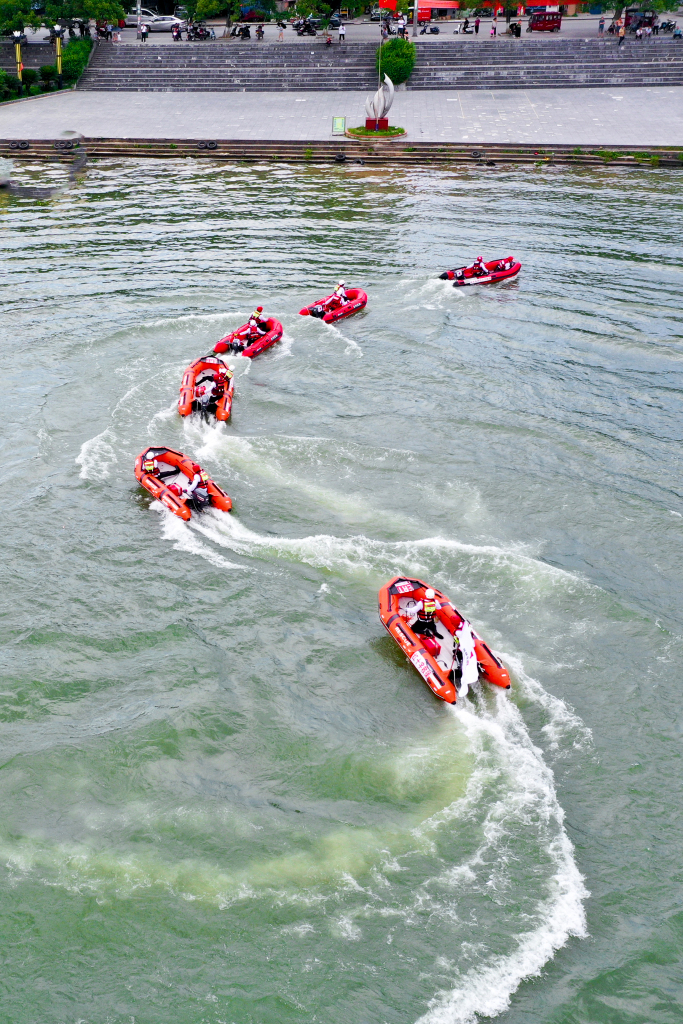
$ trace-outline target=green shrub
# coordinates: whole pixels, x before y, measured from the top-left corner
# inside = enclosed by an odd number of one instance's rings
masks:
[[[46,65],[40,67],[39,71],[40,77],[46,88],[49,88],[51,81],[57,76],[57,70],[55,65]]]
[[[22,79],[24,86],[28,89],[38,81],[38,73],[35,69],[25,68],[22,72]]]
[[[416,46],[407,39],[397,38],[386,42],[378,48],[376,58],[376,65],[381,74],[387,74],[394,84],[400,84],[407,80],[413,69],[416,57]]]
[[[83,72],[87,64],[91,48],[93,44],[91,39],[87,38],[83,39],[76,39],[69,42],[63,51],[62,64],[63,82],[68,85],[75,84],[78,80]]]
[[[9,74],[5,72],[2,82],[3,98],[13,98],[18,94],[21,87],[21,83],[17,76]]]

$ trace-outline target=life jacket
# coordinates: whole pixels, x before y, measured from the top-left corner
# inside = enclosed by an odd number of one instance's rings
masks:
[[[207,473],[202,469],[199,474],[200,480],[200,486],[206,487],[210,479]]]
[[[436,600],[424,598],[422,603],[422,607],[418,613],[418,618],[423,621],[428,621],[434,618],[437,608]]]
[[[158,471],[156,460],[147,458],[143,461],[142,466],[143,472],[155,475]]]

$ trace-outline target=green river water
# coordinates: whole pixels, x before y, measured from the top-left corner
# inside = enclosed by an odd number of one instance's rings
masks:
[[[681,670],[683,257],[679,174],[671,172],[513,170],[433,172],[103,161],[55,200],[1,197],[4,505],[0,795],[0,1022],[6,1024],[469,1024],[493,1017],[502,1024],[674,1024],[683,1020],[681,868]],[[437,701],[378,622],[377,589],[396,572],[416,574],[446,591],[505,661],[513,679],[509,693],[483,685],[454,708]],[[217,428],[177,417],[181,371],[258,304],[284,322],[284,341],[252,363],[236,356],[234,417]],[[156,505],[133,479],[133,459],[149,443],[168,444],[196,457],[234,499],[233,514],[210,513],[186,525]],[[479,254],[521,258],[523,275],[504,287],[456,290],[436,275]],[[299,307],[327,293],[340,277],[370,293],[367,311],[334,327],[298,315]],[[36,165],[14,171],[23,183],[56,183],[64,170]]]

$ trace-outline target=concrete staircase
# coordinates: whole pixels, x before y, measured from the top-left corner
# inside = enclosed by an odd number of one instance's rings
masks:
[[[183,159],[241,164],[265,164],[288,163],[348,165],[380,165],[394,167],[444,167],[475,166],[486,169],[507,168],[526,164],[541,168],[551,165],[565,165],[597,167],[614,166],[640,168],[674,167],[683,170],[683,148],[663,147],[619,147],[614,150],[584,149],[567,145],[555,145],[542,148],[533,145],[452,143],[388,142],[378,141],[370,144],[343,137],[333,141],[309,141],[212,140],[210,149],[206,139],[157,139],[85,138],[80,147],[64,149],[64,140],[28,139],[0,140],[0,157],[8,157],[15,161],[43,161],[69,164],[83,147],[89,160],[136,158],[172,160]]]
[[[241,43],[236,42],[129,45],[98,44],[89,65],[78,85],[78,89],[112,91],[375,91],[375,43],[350,43],[327,50],[317,36],[305,45]],[[481,90],[632,86],[683,85],[683,43],[665,37],[647,42],[630,39],[620,48],[615,40],[535,39],[475,41],[455,38],[418,43],[417,63],[406,88],[413,90]],[[54,49],[45,43],[22,48],[26,68],[55,63]],[[14,48],[5,42],[0,45],[0,67],[14,73]]]
[[[350,43],[327,50],[318,37],[305,46],[299,44],[209,43],[148,44],[143,46],[100,44],[77,88],[84,90],[117,91],[274,91],[322,91],[367,90],[376,88],[375,55],[376,45],[372,43]]]
[[[654,39],[649,42],[629,40],[620,47],[612,38],[604,40],[549,39],[540,40],[506,39],[473,43],[468,40],[419,43],[416,65],[408,84],[408,89],[419,90],[451,89],[466,90],[565,88],[615,86],[683,85],[683,43],[667,38]]]

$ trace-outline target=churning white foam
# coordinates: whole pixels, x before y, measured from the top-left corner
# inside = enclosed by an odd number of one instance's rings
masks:
[[[499,546],[488,544],[476,545],[438,536],[405,541],[387,542],[373,539],[361,534],[347,537],[320,534],[296,538],[261,535],[242,524],[234,514],[217,519],[205,516],[201,519],[203,534],[215,543],[243,555],[254,557],[269,555],[291,560],[296,559],[315,567],[336,571],[393,572],[398,570],[415,573],[431,571],[428,561],[429,552],[449,552],[484,557],[494,564],[512,564],[546,575],[567,575],[564,571],[535,559],[526,553],[522,545]]]
[[[184,551],[203,558],[219,568],[238,569],[245,568],[236,563],[231,562],[200,541],[189,525],[164,507],[161,503],[156,501],[150,506],[162,513],[162,528],[164,538],[171,540],[175,549],[180,551]],[[229,513],[220,513],[216,512],[215,515],[226,515]],[[196,518],[192,525],[198,524]]]
[[[532,742],[520,713],[506,695],[496,694],[495,712],[488,712],[483,701],[475,711],[460,703],[452,712],[464,727],[475,756],[475,768],[470,778],[466,795],[421,825],[415,832],[423,835],[433,828],[465,815],[469,808],[480,806],[485,776],[491,770],[487,750],[491,743],[505,771],[508,787],[505,796],[488,807],[483,832],[484,844],[467,863],[446,871],[445,879],[452,884],[470,883],[488,851],[497,847],[508,820],[541,823],[548,837],[544,852],[552,866],[552,873],[546,884],[546,897],[539,902],[534,915],[536,925],[517,936],[515,947],[507,954],[480,964],[459,975],[451,991],[440,991],[430,1002],[428,1011],[416,1024],[474,1024],[478,1016],[495,1016],[509,1008],[511,997],[523,980],[539,974],[544,965],[571,936],[585,937],[587,933],[583,900],[589,895],[574,859],[573,848],[563,824],[564,814],[557,798],[552,773],[543,760],[542,753]]]
[[[568,747],[586,754],[593,746],[593,737],[591,731],[571,707],[562,700],[545,690],[542,684],[526,673],[520,656],[506,653],[502,653],[505,662],[513,671],[517,685],[526,697],[542,707],[549,719],[541,730],[552,752],[566,751]]]
[[[281,340],[270,350],[273,354],[275,360],[277,360],[292,356],[292,348],[295,338],[284,330]]]
[[[107,428],[99,434],[83,443],[79,453],[75,460],[76,464],[81,466],[79,474],[80,479],[87,480],[104,481],[109,475],[110,467],[118,461],[113,446],[116,441],[116,436],[111,428]]]

